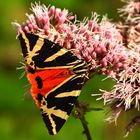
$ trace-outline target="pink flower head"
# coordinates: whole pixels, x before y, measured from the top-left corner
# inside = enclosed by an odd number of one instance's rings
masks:
[[[124,105],[126,111],[130,109],[132,104],[139,110],[140,104],[139,105],[140,95],[140,65],[140,61],[136,61],[138,62],[133,62],[131,66],[128,68],[119,73],[118,77],[116,81],[116,85],[114,86],[113,90],[109,92],[105,91],[102,92],[104,92],[102,97],[104,98],[106,104],[108,102],[112,103],[118,101],[117,107]]]
[[[125,22],[125,24],[123,28],[126,31],[122,34],[126,35],[124,37],[124,39],[126,42],[127,47],[134,50],[135,51],[140,53],[140,37],[139,39],[140,33],[140,1],[128,0],[130,1],[126,1],[126,5],[120,9],[119,8],[119,12],[120,12],[122,17],[124,18]]]
[[[125,64],[125,62],[127,59],[127,55],[123,55],[128,53],[124,52],[121,56],[120,52],[125,49],[124,48],[122,41],[122,37],[119,31],[115,25],[113,24],[105,17],[99,23],[98,18],[100,16],[95,13],[92,16],[90,20],[86,20],[82,22],[76,21],[73,24],[72,20],[74,20],[74,16],[70,15],[67,9],[62,10],[53,6],[51,7],[46,7],[45,5],[35,4],[36,5],[32,5],[32,10],[33,14],[27,14],[28,19],[27,19],[25,23],[20,26],[18,26],[18,31],[19,33],[24,32],[29,32],[40,35],[45,35],[47,39],[48,39],[66,48],[71,51],[80,59],[84,59],[87,63],[91,63],[91,70],[92,68],[94,72],[95,71],[100,67],[99,73],[106,73],[104,74],[115,76],[117,72],[124,68]]]
[[[140,2],[139,1],[129,0],[127,0],[123,2],[126,2],[125,6],[120,9],[119,8],[119,12],[122,14],[119,16],[126,17],[127,15],[127,20],[128,20],[134,16],[135,15],[140,13]]]

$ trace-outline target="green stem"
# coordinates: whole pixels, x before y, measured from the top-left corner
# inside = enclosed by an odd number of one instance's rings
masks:
[[[87,139],[88,140],[92,140],[88,126],[88,124],[86,120],[84,114],[85,116],[85,112],[84,112],[82,107],[78,101],[77,101],[75,105],[76,105],[76,110],[78,114],[79,115],[77,115],[81,122],[84,130],[84,134],[86,135]]]
[[[92,140],[88,126],[85,122],[86,121],[84,115],[83,118],[80,119],[81,122],[84,129],[84,132],[87,138],[87,140]]]

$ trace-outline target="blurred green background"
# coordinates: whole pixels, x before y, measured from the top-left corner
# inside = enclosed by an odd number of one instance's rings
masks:
[[[16,70],[17,67],[21,66],[20,62],[22,58],[21,57],[20,52],[21,52],[18,40],[16,40],[16,30],[13,29],[11,22],[16,20],[20,23],[24,22],[26,18],[25,13],[30,13],[29,9],[31,4],[32,0],[5,0],[0,2],[0,140],[59,140],[74,140],[78,139],[82,140],[86,140],[86,137],[82,133],[83,129],[81,124],[79,120],[75,119],[71,115],[67,122],[61,130],[56,136],[49,136],[45,126],[42,120],[39,109],[37,109],[29,94],[29,86],[25,76],[20,80],[18,79],[24,70]],[[90,16],[92,11],[102,15],[107,13],[109,18],[113,19],[115,22],[119,19],[116,9],[121,7],[124,4],[117,0],[55,0],[40,0],[41,3],[54,5],[57,7],[69,9],[72,13],[77,14],[78,19],[82,20],[86,16]],[[118,127],[113,124],[109,124],[103,120],[106,118],[107,109],[102,111],[91,112],[86,115],[86,118],[89,123],[89,127],[93,138],[93,140],[123,140],[124,130],[125,126],[132,117],[132,113],[124,113],[118,121]],[[95,97],[91,97],[91,93],[98,93],[99,88],[105,89],[109,89],[113,83],[111,80],[106,80],[103,82],[100,80],[105,76],[95,76],[84,88],[79,99],[88,101],[92,107],[102,107],[103,103],[100,101],[96,101]],[[139,129],[135,129],[135,131],[130,134],[128,138],[125,138],[125,140],[133,140],[138,139]]]

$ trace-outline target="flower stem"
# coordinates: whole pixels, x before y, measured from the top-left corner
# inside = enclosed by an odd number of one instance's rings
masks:
[[[82,124],[84,131],[85,136],[86,134],[87,140],[92,140],[88,126],[88,124],[85,118],[85,114],[86,112],[84,104],[85,106],[85,104],[80,103],[77,101],[75,105],[76,107],[76,111],[74,115],[76,118],[79,118]]]
[[[84,117],[80,119],[81,122],[84,129],[84,132],[87,138],[87,140],[92,140],[88,126],[85,122],[86,120],[85,121],[85,116],[82,116]]]

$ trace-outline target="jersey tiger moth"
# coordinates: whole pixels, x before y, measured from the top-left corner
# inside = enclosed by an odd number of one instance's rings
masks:
[[[23,55],[25,60],[26,67],[27,77],[31,85],[31,94],[37,105],[40,109],[42,114],[43,119],[49,132],[49,134],[53,135],[57,133],[61,128],[68,118],[79,95],[81,91],[82,86],[86,78],[87,72],[86,64],[83,60],[79,59],[70,51],[64,48],[57,44],[52,42],[45,38],[31,33],[26,33],[22,32],[18,37],[20,41],[21,46]]]

